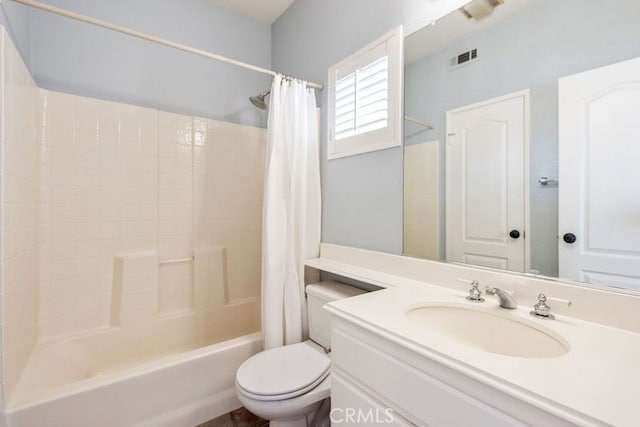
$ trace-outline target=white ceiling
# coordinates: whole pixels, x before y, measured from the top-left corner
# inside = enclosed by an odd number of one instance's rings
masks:
[[[226,8],[235,10],[257,21],[262,22],[267,24],[271,24],[292,4],[294,0],[213,0],[218,4]]]

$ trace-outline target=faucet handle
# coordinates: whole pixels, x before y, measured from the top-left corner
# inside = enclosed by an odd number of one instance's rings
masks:
[[[474,302],[483,302],[486,300],[481,296],[482,294],[479,288],[479,283],[477,280],[473,280],[471,283],[472,288],[469,291],[469,295],[465,298],[468,300]]]
[[[538,318],[547,319],[555,319],[554,315],[550,313],[551,307],[546,303],[547,299],[546,295],[542,293],[538,295],[538,303],[534,305],[534,310],[530,312],[531,315]]]

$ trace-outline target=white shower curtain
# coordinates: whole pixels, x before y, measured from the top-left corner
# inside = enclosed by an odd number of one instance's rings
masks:
[[[306,88],[306,82],[289,79],[279,75],[273,79],[269,111],[267,151],[266,155],[262,242],[262,326],[265,349],[271,348],[302,341],[307,329],[306,310],[304,287],[304,262],[306,258],[317,257],[319,252],[321,203],[319,165],[319,131],[314,90]]]

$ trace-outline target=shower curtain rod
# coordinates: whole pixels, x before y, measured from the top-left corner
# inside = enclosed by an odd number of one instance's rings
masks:
[[[121,33],[144,40],[212,59],[269,75],[275,76],[279,74],[275,71],[257,66],[203,50],[195,48],[158,37],[107,22],[43,3],[32,0],[10,0],[16,3],[45,11],[79,21]],[[324,86],[321,84],[307,82],[307,87],[315,89],[323,90]]]

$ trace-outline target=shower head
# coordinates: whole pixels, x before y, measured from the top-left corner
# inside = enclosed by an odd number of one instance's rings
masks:
[[[249,99],[253,105],[260,109],[265,110],[267,109],[267,105],[265,102],[265,97],[269,95],[271,90],[260,93],[259,95],[250,97]]]

